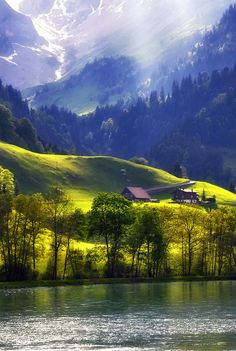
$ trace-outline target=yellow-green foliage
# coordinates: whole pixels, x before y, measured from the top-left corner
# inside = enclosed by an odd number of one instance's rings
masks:
[[[227,190],[212,184],[204,182],[196,182],[196,184],[189,188],[193,188],[193,190],[197,191],[201,198],[204,189],[206,197],[207,198],[212,198],[215,194],[216,198],[217,204],[235,206],[236,204],[236,195],[231,192]]]
[[[52,256],[52,235],[49,231],[45,230],[45,232],[39,236],[37,246],[37,256],[36,267],[37,271],[41,274],[44,274],[47,270],[48,265],[50,264],[50,260]],[[85,255],[91,250],[95,249],[97,246],[96,244],[87,242],[72,240],[70,246],[71,250],[80,250]],[[66,247],[65,249],[64,245],[60,251],[60,256],[59,267],[61,274],[62,274],[65,257],[65,253]],[[104,245],[100,244],[98,245],[101,247]],[[102,264],[103,265],[105,264],[105,260]]]
[[[25,193],[46,192],[50,186],[58,185],[67,192],[76,205],[85,210],[89,210],[94,196],[99,192],[115,192],[120,193],[124,187],[130,185],[135,186],[150,187],[174,183],[180,183],[183,181],[161,170],[110,157],[90,157],[66,156],[43,154],[37,154],[18,147],[0,142],[0,165],[4,166],[14,173],[15,177],[19,184],[20,191]]]
[[[3,192],[4,190],[4,189],[10,193],[14,193],[14,175],[8,169],[4,169],[4,168],[0,166],[0,192]]]

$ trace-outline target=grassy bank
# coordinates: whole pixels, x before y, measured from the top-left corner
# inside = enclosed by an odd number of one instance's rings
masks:
[[[220,276],[222,277],[214,276],[187,276],[175,276],[171,277],[163,277],[152,279],[154,278],[105,278],[89,279],[67,280],[60,280],[54,281],[50,280],[28,281],[0,282],[0,290],[5,289],[20,289],[25,288],[48,287],[76,286],[100,285],[121,284],[128,284],[151,283],[159,283],[178,282],[182,282],[221,281],[236,280],[236,276]]]

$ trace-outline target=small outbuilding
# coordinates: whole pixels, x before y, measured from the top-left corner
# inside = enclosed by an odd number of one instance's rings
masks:
[[[122,191],[121,195],[125,197],[127,199],[135,202],[136,201],[148,202],[152,202],[151,196],[147,193],[147,191],[140,187],[127,187]]]
[[[198,204],[199,202],[199,198],[198,193],[192,190],[186,189],[179,189],[173,192],[173,201],[177,203],[192,204]]]

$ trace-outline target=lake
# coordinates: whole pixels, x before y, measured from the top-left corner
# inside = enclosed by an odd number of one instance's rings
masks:
[[[164,351],[168,350],[181,351],[192,350],[209,351],[236,350],[236,282],[232,281],[225,282],[187,282],[148,284],[137,284],[59,287],[55,288],[38,288],[0,291],[0,350],[120,350],[124,351],[133,350],[157,350]]]

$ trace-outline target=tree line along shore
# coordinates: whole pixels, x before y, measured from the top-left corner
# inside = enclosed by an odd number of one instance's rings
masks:
[[[94,198],[91,210],[85,213],[80,209],[75,209],[66,194],[57,187],[50,188],[46,194],[37,194],[29,195],[17,194],[13,174],[6,169],[0,168],[0,280],[5,281],[28,281],[89,279],[92,283],[106,278],[119,279],[170,279],[176,277],[234,277],[236,270],[236,209],[228,207],[220,207],[213,210],[205,209],[198,206],[186,205],[170,206],[166,205],[156,206],[141,204],[134,204],[120,195],[112,193],[100,193]]]

